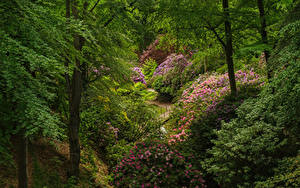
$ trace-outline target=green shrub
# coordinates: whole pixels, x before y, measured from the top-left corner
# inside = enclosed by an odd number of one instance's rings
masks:
[[[33,173],[32,171],[33,182],[32,187],[35,188],[47,187],[50,188],[61,188],[65,187],[63,180],[61,178],[57,172],[53,172],[49,171],[50,170],[46,168],[41,166],[38,162],[38,161],[34,156],[33,161]]]
[[[81,142],[83,145],[91,147],[104,154],[104,155],[113,166],[116,163],[122,154],[126,151],[126,147],[130,146],[130,144],[150,135],[154,132],[159,129],[159,125],[155,121],[158,110],[144,101],[155,98],[156,94],[155,92],[147,91],[144,84],[140,83],[136,83],[135,85],[125,85],[115,90],[114,88],[110,88],[113,92],[104,91],[100,92],[91,88],[88,92],[87,97],[82,106],[81,118],[80,135]]]
[[[237,118],[230,122],[222,124],[221,130],[216,131],[217,138],[213,141],[214,147],[208,151],[212,156],[206,160],[203,164],[207,170],[215,175],[215,179],[224,187],[252,187],[256,184],[257,187],[297,187],[299,177],[297,157],[300,146],[299,140],[300,130],[299,123],[300,125],[300,68],[299,53],[300,49],[299,44],[299,31],[300,25],[298,19],[283,27],[280,33],[281,37],[275,50],[273,55],[270,59],[270,63],[274,65],[274,78],[271,79],[269,84],[263,89],[258,98],[249,100],[243,103],[237,110]],[[295,9],[300,11],[300,4],[298,4]],[[296,162],[286,162],[293,158]]]
[[[299,163],[300,159],[300,155],[296,156],[298,157],[287,158],[283,159],[284,160],[279,161],[279,165],[278,167],[274,169],[275,175],[267,180],[262,182],[257,182],[255,186],[257,188],[276,188],[295,187],[300,187],[300,167]]]
[[[132,148],[134,144],[133,143],[129,143],[125,140],[124,139],[120,140],[116,143],[106,148],[107,156],[108,159],[109,157],[109,162],[110,166],[114,166],[118,164],[117,163],[121,161],[121,160],[125,155],[129,153],[130,149]]]
[[[146,83],[147,82],[152,78],[154,72],[158,65],[157,65],[156,61],[151,58],[147,59],[144,63],[142,68],[142,72],[145,76]]]
[[[282,72],[264,89],[257,99],[248,100],[237,110],[238,118],[228,123],[223,124],[221,130],[217,131],[217,139],[212,142],[216,145],[208,152],[213,156],[206,161],[208,171],[214,173],[217,181],[225,187],[229,187],[239,185],[245,187],[251,187],[255,181],[262,181],[273,175],[273,168],[277,166],[279,161],[284,157],[295,156],[299,147],[299,142],[297,142],[297,138],[300,133],[299,125],[300,123],[300,117],[296,114],[300,114],[300,103],[299,99],[300,93],[300,64],[298,60],[290,63],[286,70]]]
[[[147,90],[145,85],[143,83],[139,82],[137,83],[135,83],[134,86],[133,91],[136,95],[141,97],[144,101],[155,100],[155,99],[157,96],[157,92],[153,91],[151,91]]]

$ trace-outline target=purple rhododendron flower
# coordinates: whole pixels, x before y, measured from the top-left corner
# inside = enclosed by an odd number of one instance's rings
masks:
[[[185,67],[191,64],[184,56],[185,55],[179,54],[172,54],[168,56],[166,60],[157,67],[153,75],[154,76],[163,75],[170,71],[172,69],[176,67],[177,66],[183,66]]]

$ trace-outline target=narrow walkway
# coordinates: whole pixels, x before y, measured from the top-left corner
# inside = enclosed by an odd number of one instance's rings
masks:
[[[174,105],[170,102],[161,101],[157,100],[153,100],[151,101],[146,101],[150,104],[157,106],[161,108],[161,113],[159,117],[160,119],[164,121],[168,119],[174,107]],[[147,91],[156,92],[154,89],[148,88]]]

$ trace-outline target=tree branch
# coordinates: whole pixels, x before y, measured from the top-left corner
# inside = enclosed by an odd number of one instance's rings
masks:
[[[131,7],[139,0],[134,0],[134,1],[130,3],[128,7],[124,6],[123,9],[124,11],[128,11],[132,13],[135,8],[134,9],[130,11],[130,10],[127,9]],[[105,22],[104,27],[105,27],[111,23],[116,16],[116,14],[112,15],[112,16],[109,20]]]
[[[113,15],[109,20],[105,22],[104,27],[105,27],[111,23],[116,15]]]
[[[209,21],[205,20],[206,24],[207,22],[208,28],[206,25],[205,27],[209,30],[210,30],[214,33],[218,40],[225,49],[226,47],[226,45],[222,39],[217,32],[214,27],[212,27]]]
[[[96,7],[100,1],[101,0],[98,0],[95,4],[89,11],[90,12],[92,12]]]

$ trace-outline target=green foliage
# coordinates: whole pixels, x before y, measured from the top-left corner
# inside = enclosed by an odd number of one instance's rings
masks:
[[[21,129],[25,130],[27,136],[31,137],[34,135],[41,134],[46,137],[50,137],[57,138],[63,135],[63,131],[59,127],[60,121],[56,113],[51,108],[57,87],[57,82],[61,80],[64,69],[61,65],[62,55],[56,50],[59,45],[63,49],[66,48],[62,23],[65,21],[58,17],[46,6],[28,1],[13,0],[8,2],[0,2],[0,8],[1,18],[0,25],[0,59],[1,63],[0,68],[1,78],[0,89],[1,87],[0,114],[0,122],[1,126],[0,131],[4,138],[8,141],[10,136],[17,133]],[[7,143],[1,141],[1,145]]]
[[[164,76],[160,75],[156,77],[152,84],[152,87],[157,91],[161,93],[164,93],[160,91],[160,88],[164,87],[163,86],[163,77]]]
[[[150,58],[151,59],[148,59],[144,62],[142,70],[142,72],[145,76],[146,82],[148,82],[152,77],[154,72],[157,67],[157,65],[156,61]]]
[[[144,84],[140,82],[139,82],[135,84],[133,88],[133,92],[138,96],[142,96],[140,97],[145,101],[155,100],[157,96],[157,92],[149,90],[147,90],[145,84]]]
[[[283,24],[282,28],[279,33],[280,40],[278,42],[272,56],[270,60],[270,63],[272,67],[272,70],[280,69],[284,67],[288,66],[291,61],[294,61],[299,58],[300,54],[300,46],[299,48],[300,40],[300,23],[299,19],[300,7],[300,3],[299,3],[294,6],[296,7],[290,12],[290,13],[284,21]]]
[[[289,158],[282,159],[279,163],[278,167],[274,169],[275,175],[267,180],[262,182],[257,182],[255,186],[255,187],[260,188],[272,188],[295,187],[299,187],[300,185],[300,177],[299,179],[300,173],[300,167],[299,163],[300,157],[298,154],[298,156]]]
[[[107,152],[107,157],[109,160],[109,162],[110,166],[114,166],[118,164],[117,163],[121,161],[124,156],[128,154],[130,150],[133,146],[135,144],[131,143],[128,143],[126,140],[122,139],[124,140],[120,140],[116,143],[106,148]]]
[[[0,131],[0,157],[0,165],[4,165],[9,167],[14,166],[13,159],[13,158],[9,149],[9,146],[11,146],[10,139],[9,141],[10,135],[7,134],[6,135],[4,131]]]
[[[131,144],[149,135],[159,128],[157,123],[155,121],[157,110],[153,107],[145,103],[145,100],[150,100],[156,97],[155,92],[146,91],[145,85],[137,82],[135,85],[127,84],[115,90],[114,87],[118,87],[117,82],[115,86],[111,84],[111,88],[105,90],[99,87],[91,87],[88,91],[81,115],[82,120],[80,134],[81,139],[83,144],[89,145],[105,154],[109,160],[109,164],[115,164],[126,151]],[[94,85],[103,84],[100,82],[95,82]],[[102,96],[98,94],[102,92]]]
[[[43,187],[48,188],[61,188],[65,187],[60,176],[55,171],[54,173],[52,172],[47,171],[47,169],[42,169],[44,168],[40,166],[36,158],[34,158],[33,163],[33,173],[32,175],[33,179],[33,183],[32,187],[35,188],[39,188]]]
[[[282,157],[296,155],[299,148],[299,142],[297,142],[297,136],[300,132],[298,124],[300,123],[299,114],[300,104],[298,98],[300,95],[300,84],[299,80],[300,70],[299,61],[290,62],[290,64],[285,70],[279,73],[277,77],[273,79],[271,84],[264,88],[262,92],[257,99],[248,100],[237,110],[238,118],[228,123],[223,124],[221,130],[217,131],[217,139],[212,142],[216,145],[208,152],[213,156],[205,162],[207,162],[206,166],[208,171],[219,175],[215,177],[217,181],[225,186],[229,186],[237,185],[247,187],[251,187],[252,183],[256,181],[261,181],[273,175],[273,168],[277,166]]]
[[[202,50],[195,53],[193,53],[192,60],[193,63],[191,69],[192,70],[198,72],[194,75],[197,75],[201,73],[210,72],[216,70],[216,69],[224,64],[225,64],[225,62],[223,58],[224,54],[223,55],[221,46],[217,45],[208,45],[207,48]]]
[[[161,95],[168,97],[172,97],[172,93],[173,94],[175,95],[175,91],[169,86],[166,86],[164,82],[164,76],[160,75],[158,76],[156,76],[152,84],[153,89],[154,89]]]

